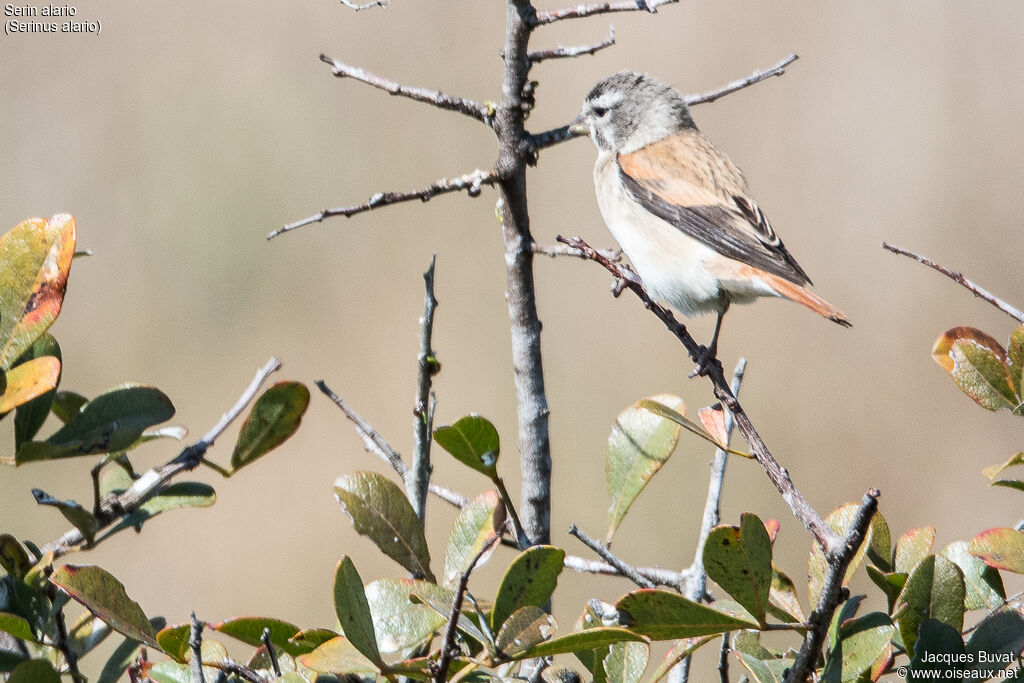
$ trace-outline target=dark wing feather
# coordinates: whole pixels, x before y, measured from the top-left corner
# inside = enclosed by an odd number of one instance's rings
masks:
[[[789,253],[756,203],[746,197],[743,178],[731,161],[715,148],[698,131],[689,131],[670,137],[628,155],[619,155],[619,171],[625,187],[645,209],[725,256],[774,274],[798,285],[810,284],[810,279]]]

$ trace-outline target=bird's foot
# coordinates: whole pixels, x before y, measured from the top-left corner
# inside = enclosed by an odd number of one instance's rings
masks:
[[[701,346],[698,352],[696,361],[697,363],[693,370],[689,373],[688,378],[693,378],[699,376],[706,376],[716,365],[721,372],[722,366],[721,362],[717,357],[717,349],[713,347]]]

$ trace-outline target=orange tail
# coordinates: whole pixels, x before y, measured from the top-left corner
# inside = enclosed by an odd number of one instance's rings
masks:
[[[822,316],[845,327],[851,327],[852,323],[842,312],[806,288],[796,284],[770,273],[761,271],[760,275],[777,293],[784,297],[801,304]]]

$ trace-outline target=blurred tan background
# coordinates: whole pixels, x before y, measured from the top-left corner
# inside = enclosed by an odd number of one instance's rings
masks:
[[[497,423],[505,449],[501,468],[518,496],[516,437],[500,232],[493,216],[494,194],[448,196],[314,225],[267,243],[266,232],[326,207],[362,202],[375,191],[417,187],[494,162],[491,131],[470,120],[332,77],[319,52],[399,80],[481,100],[499,98],[504,9],[501,2],[407,2],[358,14],[330,0],[271,3],[130,3],[98,0],[77,4],[78,19],[101,19],[103,34],[0,36],[0,226],[6,229],[27,217],[69,211],[79,220],[79,244],[96,255],[75,262],[63,314],[53,329],[66,359],[63,386],[90,396],[126,380],[154,384],[170,395],[194,440],[215,422],[271,353],[285,360],[284,379],[325,380],[405,454],[409,453],[423,269],[437,252],[438,424],[476,410]],[[595,56],[540,64],[532,73],[540,82],[532,131],[567,123],[596,79],[623,68],[649,71],[691,93],[715,88],[798,51],[801,59],[784,75],[693,111],[699,126],[743,167],[758,200],[822,294],[854,319],[845,331],[790,303],[770,301],[733,310],[725,324],[720,355],[729,369],[741,355],[750,360],[741,399],[771,448],[823,514],[876,485],[893,532],[935,523],[939,546],[1024,516],[1020,493],[988,487],[978,470],[1024,448],[1024,421],[971,404],[928,356],[935,337],[952,325],[975,324],[1005,342],[1013,321],[929,269],[881,250],[883,239],[930,255],[1021,307],[1021,120],[1024,109],[1024,6],[1016,2],[733,3],[687,0],[657,12],[611,15],[539,29],[533,48],[596,42],[614,24],[619,44]],[[316,390],[303,429],[280,450],[230,481],[200,471],[220,492],[213,509],[174,513],[71,560],[100,564],[118,576],[147,612],[180,623],[192,609],[210,621],[246,614],[275,615],[305,627],[333,625],[330,589],[335,561],[353,554],[365,580],[402,573],[352,530],[332,494],[332,481],[343,472],[384,467],[366,452],[341,413]],[[706,381],[685,379],[691,365],[678,345],[632,297],[611,298],[605,271],[592,264],[538,257],[537,270],[554,458],[553,542],[590,557],[565,531],[572,521],[599,537],[606,527],[604,444],[616,413],[644,395],[676,391],[694,410],[714,400]],[[632,563],[678,568],[691,562],[711,454],[700,441],[684,436],[679,451],[627,517],[614,549]],[[532,225],[538,242],[578,233],[597,246],[613,246],[592,198],[593,145],[579,140],[545,151],[530,178]],[[65,530],[63,517],[33,508],[30,487],[88,502],[90,459],[0,471],[0,530],[43,543]],[[778,564],[796,578],[804,575],[809,539],[754,464],[733,461],[726,484],[724,519],[734,523],[745,509],[782,522]],[[630,584],[566,573],[555,608],[563,629],[570,627],[587,596],[615,600]],[[436,479],[475,495],[486,483],[438,452]],[[428,520],[437,565],[453,513],[432,500]],[[178,447],[160,442],[135,452],[139,469],[165,461]],[[511,555],[502,554],[480,573],[481,590],[494,583]],[[232,432],[211,454],[223,463],[230,456]],[[700,318],[691,327],[707,339],[713,320]],[[0,434],[11,445],[11,419]]]

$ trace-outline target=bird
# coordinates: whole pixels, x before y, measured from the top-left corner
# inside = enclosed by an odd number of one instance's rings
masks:
[[[745,178],[732,159],[698,130],[681,91],[647,74],[623,70],[599,81],[586,96],[581,112],[569,125],[570,133],[590,136],[598,151],[594,172],[595,191],[602,217],[651,297],[687,316],[716,312],[717,318],[711,343],[703,349],[694,374],[706,374],[709,362],[715,360],[722,319],[732,303],[749,303],[760,297],[788,298],[845,327],[851,326],[850,320],[838,309],[808,289],[812,281],[784,245],[758,204],[751,198]]]

